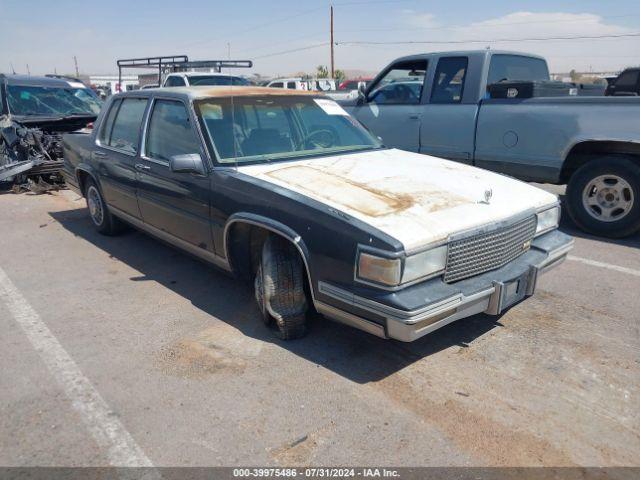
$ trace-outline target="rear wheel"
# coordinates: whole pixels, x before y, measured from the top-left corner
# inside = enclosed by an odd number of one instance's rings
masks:
[[[307,303],[304,288],[304,268],[299,254],[290,243],[280,237],[269,236],[263,245],[262,254],[254,282],[256,300],[260,309],[264,323],[272,328],[278,337],[287,340],[303,337],[307,331]]]
[[[576,224],[582,229],[590,233],[612,238],[618,238],[628,236],[640,230],[640,166],[628,157],[613,155],[593,160],[579,168],[570,179],[567,190],[568,205],[570,215]]]
[[[101,233],[107,235],[114,235],[118,233],[122,230],[123,226],[122,222],[112,215],[103,199],[101,191],[97,186],[94,181],[89,179],[86,183],[85,188],[85,196],[91,219],[96,229]]]

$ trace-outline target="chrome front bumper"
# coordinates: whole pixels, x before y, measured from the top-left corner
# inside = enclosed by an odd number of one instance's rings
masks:
[[[452,322],[480,313],[496,315],[534,293],[539,276],[563,262],[573,246],[573,238],[554,230],[534,241],[531,254],[526,254],[500,269],[480,275],[477,277],[449,285],[440,283],[433,286],[446,291],[446,287],[451,290],[451,294],[435,302],[427,303],[416,309],[406,310],[384,304],[323,282],[319,282],[319,292],[334,301],[347,306],[348,310],[321,301],[316,303],[317,310],[326,316],[384,338],[390,338],[405,342],[411,342]]]

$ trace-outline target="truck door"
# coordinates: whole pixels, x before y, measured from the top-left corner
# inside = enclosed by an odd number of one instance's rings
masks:
[[[96,144],[92,153],[92,158],[98,169],[101,187],[104,198],[108,205],[136,218],[140,218],[140,213],[136,196],[137,180],[135,167],[138,150],[141,126],[147,104],[147,98],[129,97],[112,102],[110,109],[101,125]]]
[[[149,111],[146,130],[143,137],[141,157],[136,167],[138,171],[138,200],[143,222],[191,245],[204,250],[213,252],[213,243],[211,235],[209,206],[210,188],[208,175],[172,171],[169,162],[173,156],[180,155],[199,154],[204,160],[204,153],[186,104],[179,100],[166,98],[155,98]]]
[[[423,110],[420,134],[420,152],[465,163],[472,164],[473,160],[476,115],[478,106],[475,98],[465,98],[465,87],[469,62],[468,57],[441,57],[438,61],[434,77],[430,86],[428,103]],[[467,97],[471,97],[472,92],[468,92]]]
[[[423,106],[421,102],[427,64],[425,59],[405,60],[397,62],[388,67],[384,74],[370,86],[365,100],[354,109],[353,113],[356,118],[376,135],[380,137],[386,146],[416,152],[420,151],[420,129]]]

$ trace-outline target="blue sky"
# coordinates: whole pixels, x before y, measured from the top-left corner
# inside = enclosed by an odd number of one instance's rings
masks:
[[[333,2],[335,13],[336,68],[376,71],[395,57],[416,52],[490,47],[511,49],[541,54],[547,57],[553,71],[584,70],[617,70],[631,64],[640,64],[640,37],[619,37],[640,32],[640,3],[632,0],[601,1],[474,1],[358,0],[256,1],[196,1],[182,2],[161,0],[142,2],[111,0],[105,2],[0,0],[0,71],[9,71],[11,63],[17,72],[25,72],[28,63],[32,74],[73,72],[73,55],[77,56],[81,73],[114,73],[116,58],[186,53],[193,59],[227,58],[229,45],[232,58],[254,59],[254,72],[275,76],[314,70],[316,65],[329,63],[328,31],[328,7]],[[568,36],[618,37],[596,39],[512,42],[506,40]],[[435,43],[389,45],[351,44],[347,42],[391,42],[396,41],[440,42]],[[446,43],[478,40],[474,43]]]

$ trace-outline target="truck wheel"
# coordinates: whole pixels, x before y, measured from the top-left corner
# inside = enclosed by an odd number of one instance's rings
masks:
[[[93,180],[88,179],[86,183],[85,188],[85,196],[91,219],[98,232],[107,235],[115,235],[121,231],[123,226],[122,222],[111,214],[105,202],[99,189]]]
[[[567,190],[568,206],[569,214],[577,225],[583,230],[596,235],[613,238],[619,238],[631,235],[640,230],[640,166],[628,157],[616,155],[612,155],[593,160],[579,168],[570,179]]]
[[[301,338],[307,333],[307,321],[306,316],[307,304],[304,286],[303,266],[300,256],[290,243],[276,236],[269,236],[263,246],[261,258],[254,282],[256,299],[260,308],[265,324],[272,327],[279,338],[286,340]]]

